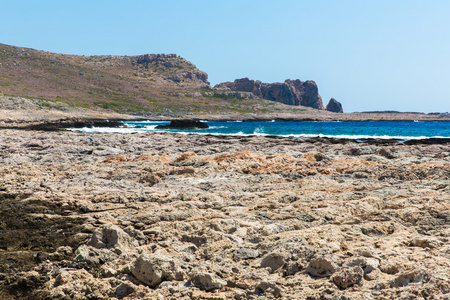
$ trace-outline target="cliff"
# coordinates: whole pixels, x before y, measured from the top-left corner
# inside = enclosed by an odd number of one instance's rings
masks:
[[[238,91],[252,92],[255,96],[289,105],[298,106],[305,106],[321,110],[325,109],[320,95],[318,91],[318,87],[315,81],[310,80],[302,81],[298,79],[294,80],[287,79],[282,83],[264,83],[258,80],[251,80],[248,78],[244,78],[240,79],[236,79],[234,82],[226,82],[216,85],[214,88]],[[339,102],[334,99],[333,105],[326,109],[329,111],[335,112],[335,106],[342,106]]]

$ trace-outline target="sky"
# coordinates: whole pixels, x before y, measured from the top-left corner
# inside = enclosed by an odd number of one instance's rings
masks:
[[[450,0],[278,0],[274,1],[256,0],[158,0],[39,0],[2,0],[2,13],[0,19],[0,43],[60,53],[83,55],[136,55],[148,53],[175,53],[194,63],[201,70],[207,72],[212,85],[245,77],[270,83],[289,79],[312,80],[316,81],[325,106],[332,97],[343,103],[344,112],[385,110],[428,112],[450,112]]]

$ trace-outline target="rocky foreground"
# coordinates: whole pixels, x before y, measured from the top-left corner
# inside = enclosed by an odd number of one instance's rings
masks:
[[[75,132],[47,132],[4,129],[0,134],[0,299],[236,299],[450,299],[450,144],[361,143],[320,139],[298,139],[267,137],[221,137],[162,133],[116,134],[87,134]]]

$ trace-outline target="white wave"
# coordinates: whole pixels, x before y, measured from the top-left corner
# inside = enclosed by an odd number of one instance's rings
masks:
[[[153,121],[147,120],[145,121],[125,121],[121,123],[124,123],[125,125],[130,124],[146,124],[150,123],[154,124],[154,123],[158,124],[165,123],[171,123],[168,121]]]
[[[388,139],[409,140],[418,140],[432,138],[447,138],[449,137],[439,136],[393,136],[385,135],[381,136],[369,135],[335,135],[315,134],[290,134],[286,135],[281,135],[279,136],[288,137],[306,138],[313,137],[320,137],[340,139],[353,139],[351,140],[360,139]]]
[[[79,131],[87,133],[130,133],[143,132],[142,128],[123,127],[115,128],[98,127],[94,127],[90,128],[87,127],[83,128],[70,128],[67,130],[74,131]]]
[[[256,129],[255,127],[253,134],[257,135],[264,134],[264,127],[257,127]]]
[[[67,130],[75,131],[79,131],[87,133],[121,133],[125,134],[143,132],[167,132],[167,130],[160,130],[156,129],[156,124],[167,123],[166,121],[144,121],[140,122],[126,122],[136,124],[136,126],[128,126],[116,128],[98,127],[86,128],[72,128]],[[388,140],[386,139],[409,140],[419,140],[433,138],[450,138],[447,136],[405,136],[397,135],[393,136],[387,135],[378,136],[374,135],[348,135],[342,134],[338,135],[326,134],[282,134],[284,135],[277,135],[283,137],[300,138],[321,137],[339,139],[347,139],[358,140],[373,139]],[[269,136],[275,134],[265,133],[264,131],[264,127],[256,127],[253,133],[247,134],[242,131],[235,133],[198,132],[190,132],[170,130],[170,132],[185,134],[210,135],[225,136]],[[228,126],[219,125],[217,126],[211,126],[210,129],[214,130],[226,128]],[[149,124],[147,126],[139,127],[145,124]],[[235,121],[239,123],[243,121]]]

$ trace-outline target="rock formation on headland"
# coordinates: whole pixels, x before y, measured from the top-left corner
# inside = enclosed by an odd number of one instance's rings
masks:
[[[235,91],[239,91],[252,92],[255,96],[289,105],[300,106],[298,105],[310,107],[321,110],[325,109],[322,102],[322,99],[318,91],[318,87],[315,81],[310,80],[304,81],[304,82],[298,79],[294,80],[287,79],[282,83],[264,83],[258,80],[251,80],[248,78],[244,78],[240,79],[237,79],[233,82],[226,82],[216,85],[215,88],[220,89],[227,89]],[[341,105],[338,101],[334,100],[337,104]],[[330,111],[334,111],[327,108]]]
[[[333,98],[331,98],[327,106],[326,105],[326,110],[331,112],[342,113],[343,113],[343,111],[342,104],[340,102]]]
[[[131,61],[144,66],[155,65],[162,66],[166,68],[174,68],[180,70],[174,73],[167,74],[162,76],[164,79],[172,81],[178,83],[184,83],[188,82],[192,84],[205,87],[209,87],[208,74],[195,68],[192,64],[176,54],[146,54],[142,55],[130,57]],[[185,65],[191,65],[189,69],[184,68]]]

